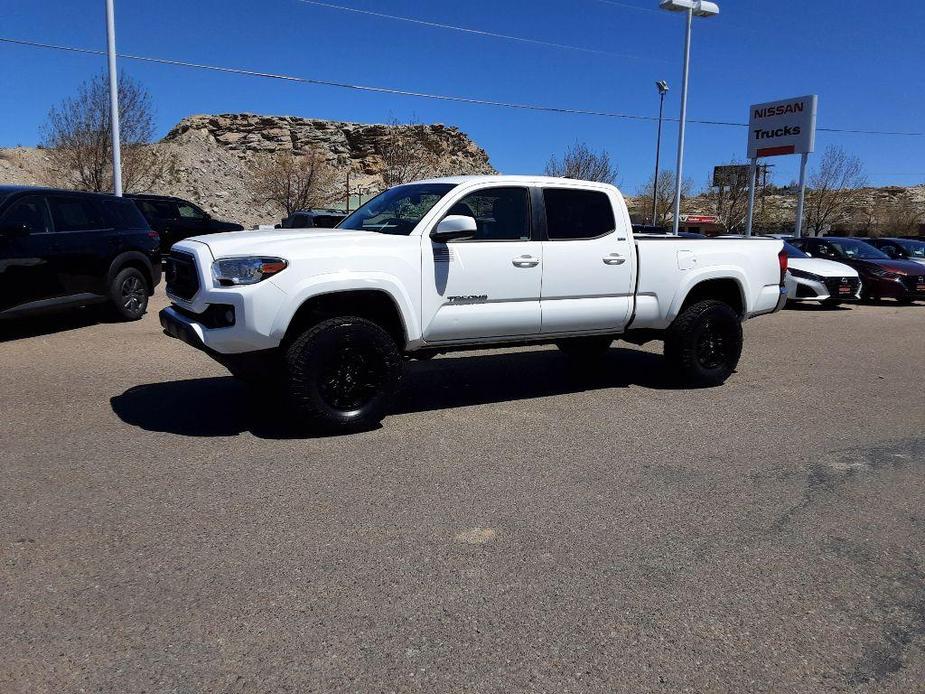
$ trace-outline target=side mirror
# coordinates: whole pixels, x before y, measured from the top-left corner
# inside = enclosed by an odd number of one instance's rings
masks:
[[[472,238],[476,234],[478,230],[476,221],[473,217],[460,215],[449,215],[442,220],[431,234],[432,241],[439,243],[445,243],[456,240]]]
[[[30,225],[23,223],[11,223],[0,225],[0,235],[10,237],[20,237],[27,236],[31,233],[31,229]]]
[[[804,251],[807,257],[814,257],[811,255],[813,254],[808,251]]]

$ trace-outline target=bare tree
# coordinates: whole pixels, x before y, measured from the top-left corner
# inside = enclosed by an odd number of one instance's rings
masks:
[[[809,177],[806,205],[806,225],[813,235],[819,235],[833,225],[846,220],[851,214],[862,206],[864,195],[862,188],[868,183],[860,159],[847,153],[839,147],[830,146],[825,152],[818,166]]]
[[[382,177],[386,188],[435,175],[440,168],[440,145],[428,127],[413,120],[404,124],[393,118],[385,127],[384,135],[378,140],[376,147],[383,163]]]
[[[659,172],[657,185],[655,191],[656,208],[655,221],[655,226],[666,226],[672,214],[675,194],[675,173],[670,170],[664,170]],[[651,202],[653,198],[654,173],[643,188],[639,190],[638,195],[644,201],[647,219],[651,213]],[[683,179],[681,189],[682,202],[685,198],[690,197],[693,189],[693,182],[689,179]]]
[[[47,149],[51,163],[49,184],[99,192],[113,190],[110,102],[108,77],[101,72],[80,85],[76,96],[67,98],[50,110],[47,121],[42,130],[42,146]],[[154,111],[149,93],[141,84],[125,74],[119,76],[119,108],[123,188],[127,191],[149,189],[168,173],[172,162],[168,156],[151,145],[154,133]]]
[[[255,193],[257,200],[262,203],[275,202],[285,209],[287,216],[298,210],[326,205],[336,198],[336,172],[327,162],[322,154],[316,150],[301,154],[295,154],[289,150],[258,157],[253,166]]]
[[[618,177],[618,167],[612,163],[609,153],[605,150],[595,153],[584,143],[576,143],[567,150],[560,159],[555,155],[551,156],[547,163],[545,171],[545,175],[614,184]]]

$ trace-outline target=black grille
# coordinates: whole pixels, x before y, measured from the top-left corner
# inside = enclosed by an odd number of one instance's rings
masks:
[[[860,282],[859,278],[846,277],[842,278],[835,277],[825,279],[825,284],[829,294],[833,297],[856,297],[857,293],[860,288]],[[850,292],[846,294],[841,291],[841,288],[846,286],[850,288]]]
[[[185,300],[191,300],[200,288],[199,278],[194,258],[191,254],[176,251],[172,251],[166,262],[166,289],[169,294]]]
[[[914,294],[921,294],[925,293],[918,290],[918,287],[925,286],[925,275],[920,276],[907,276],[903,277],[902,281],[907,291]]]

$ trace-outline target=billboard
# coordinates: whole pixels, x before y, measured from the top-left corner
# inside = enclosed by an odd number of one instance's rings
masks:
[[[817,96],[811,95],[750,106],[748,153],[749,159],[785,155],[810,153],[814,151],[817,109]]]
[[[742,165],[731,165],[715,166],[713,172],[713,187],[731,188],[748,185],[750,174],[750,165],[744,164]]]

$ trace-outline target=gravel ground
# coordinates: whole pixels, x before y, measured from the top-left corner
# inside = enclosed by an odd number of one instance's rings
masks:
[[[542,691],[547,692],[925,692],[925,396],[922,361],[925,308],[886,304],[841,310],[792,309],[748,324],[741,368],[723,388],[679,391],[664,379],[657,349],[614,349],[595,376],[574,370],[556,350],[544,348],[461,354],[410,365],[398,410],[377,431],[338,438],[304,438],[282,418],[275,404],[241,387],[207,357],[161,334],[155,313],[132,325],[98,322],[94,311],[0,327],[0,692]]]

